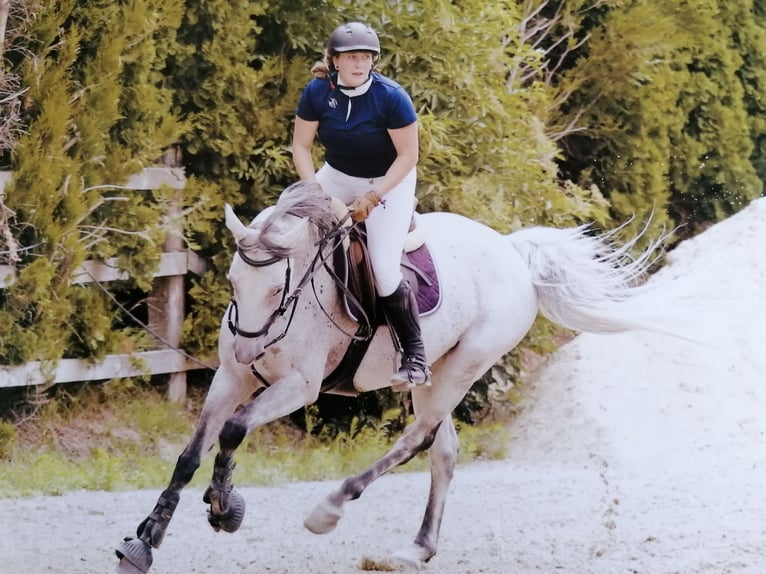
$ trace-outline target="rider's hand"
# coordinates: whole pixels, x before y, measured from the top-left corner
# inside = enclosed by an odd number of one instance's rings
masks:
[[[367,219],[374,208],[382,202],[382,200],[377,192],[371,191],[357,198],[348,206],[351,213],[351,219],[356,223],[361,222]]]

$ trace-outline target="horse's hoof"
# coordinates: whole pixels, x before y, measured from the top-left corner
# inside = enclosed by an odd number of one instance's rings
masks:
[[[125,538],[118,548],[115,551],[119,561],[116,570],[119,574],[144,574],[148,572],[152,564],[153,559],[150,546],[143,540],[136,538]]]
[[[114,571],[118,574],[145,574],[145,571],[138,568],[127,560],[128,559],[123,558],[119,562]]]
[[[391,562],[398,567],[410,570],[414,569],[419,570],[424,567],[429,560],[434,556],[435,551],[430,551],[420,545],[414,544],[407,548],[396,551],[391,557]]]
[[[216,532],[221,530],[231,533],[235,532],[240,528],[245,514],[246,506],[243,496],[234,489],[229,494],[228,507],[226,511],[221,514],[214,513],[214,508],[220,511],[219,497],[213,494],[212,492],[206,495],[211,503],[211,507],[208,512],[208,521]]]
[[[342,507],[333,504],[326,500],[316,506],[314,510],[308,515],[304,521],[304,526],[313,533],[318,534],[325,534],[331,532],[337,525],[340,519],[343,515],[343,511]]]

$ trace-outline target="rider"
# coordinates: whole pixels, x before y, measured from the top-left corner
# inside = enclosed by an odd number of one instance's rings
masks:
[[[313,78],[306,86],[298,103],[292,142],[293,162],[301,180],[318,182],[325,192],[348,204],[354,222],[366,221],[368,251],[375,278],[375,284],[385,312],[403,348],[401,367],[392,377],[392,382],[411,386],[430,384],[430,371],[425,355],[415,296],[401,272],[400,261],[414,206],[418,149],[417,117],[411,98],[399,84],[373,70],[380,56],[379,38],[372,28],[358,21],[338,26],[331,34],[323,60],[312,68]],[[317,134],[325,152],[325,163],[316,173],[312,155],[312,147]]]

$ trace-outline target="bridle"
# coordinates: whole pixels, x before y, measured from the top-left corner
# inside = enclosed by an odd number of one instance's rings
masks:
[[[282,298],[278,307],[270,315],[262,328],[255,331],[248,331],[240,328],[237,301],[232,297],[229,307],[227,320],[229,328],[233,335],[237,335],[247,338],[257,338],[267,334],[269,330],[278,317],[283,316],[287,311],[289,306],[292,306],[288,323],[283,333],[277,338],[268,343],[265,347],[275,343],[286,335],[287,329],[291,323],[302,288],[300,284],[292,294],[288,295],[290,287],[291,267],[290,258],[286,259],[285,283],[282,292]],[[256,260],[248,256],[239,246],[237,252],[244,262],[253,267],[264,267],[272,265],[283,259],[277,256],[262,260]]]
[[[229,306],[227,320],[229,329],[233,335],[238,335],[245,338],[257,338],[267,335],[276,320],[289,312],[287,323],[281,333],[264,345],[265,349],[283,339],[287,334],[292,322],[297,307],[297,303],[306,285],[311,282],[313,288],[313,279],[320,268],[325,267],[329,272],[334,281],[346,289],[342,281],[327,265],[327,258],[344,239],[350,231],[350,227],[344,225],[350,215],[346,215],[317,242],[317,250],[310,264],[293,291],[290,293],[292,268],[290,257],[281,257],[277,255],[259,260],[252,258],[238,245],[237,254],[248,265],[255,268],[267,267],[277,263],[282,260],[286,261],[285,279],[281,300],[278,307],[270,314],[261,328],[255,331],[248,331],[239,327],[238,305],[233,297]],[[356,338],[356,336],[345,332],[330,318],[335,326],[351,337]],[[320,303],[320,307],[326,315],[330,317]]]

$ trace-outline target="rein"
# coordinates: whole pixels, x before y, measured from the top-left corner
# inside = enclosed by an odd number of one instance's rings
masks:
[[[306,271],[293,291],[287,295],[290,290],[291,271],[291,260],[276,255],[266,259],[258,260],[252,258],[242,249],[238,245],[237,253],[244,262],[254,268],[270,266],[284,259],[286,262],[285,283],[280,304],[268,317],[262,328],[256,331],[247,331],[239,327],[238,307],[235,298],[231,300],[228,312],[227,321],[229,329],[233,335],[237,335],[247,338],[257,338],[267,334],[277,319],[289,312],[287,324],[280,334],[264,345],[265,349],[283,339],[287,334],[295,314],[298,300],[307,284],[311,282],[314,293],[320,308],[336,328],[354,340],[364,340],[365,338],[345,331],[326,311],[319,300],[313,281],[316,274],[323,266],[329,273],[334,282],[349,296],[354,297],[341,280],[330,268],[327,263],[327,258],[349,233],[351,229],[343,225],[350,216],[350,213],[342,219],[317,242],[318,249]],[[325,251],[328,246],[332,247],[325,256]]]

